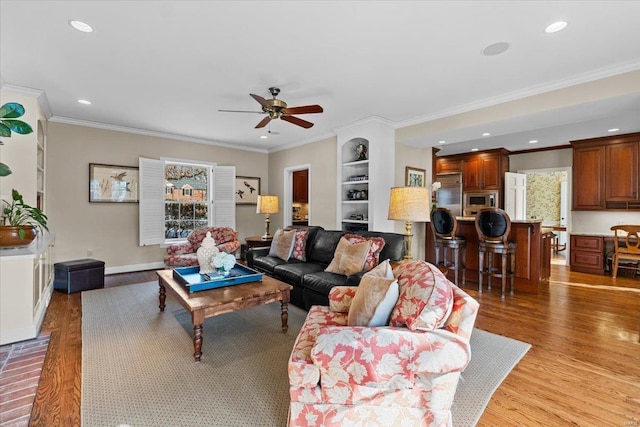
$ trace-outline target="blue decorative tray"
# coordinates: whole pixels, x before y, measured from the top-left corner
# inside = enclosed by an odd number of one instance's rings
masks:
[[[200,266],[177,268],[173,270],[173,278],[179,283],[186,287],[188,293],[216,288],[236,285],[244,283],[262,280],[262,274],[243,265],[236,264],[227,275],[216,272],[209,273],[205,275],[199,274]]]

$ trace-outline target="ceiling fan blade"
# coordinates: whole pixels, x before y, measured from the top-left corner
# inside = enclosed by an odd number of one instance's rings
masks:
[[[319,105],[308,105],[306,106],[301,106],[282,109],[285,114],[300,114],[323,113],[323,108]]]
[[[271,105],[266,101],[266,99],[258,95],[252,94],[249,95],[254,98],[262,107],[268,110],[270,110],[271,109]]]
[[[282,115],[281,118],[283,120],[302,127],[306,129],[313,127],[313,123],[307,121],[293,116],[286,115]]]
[[[267,116],[256,125],[255,128],[261,128],[265,126],[271,121],[271,117]]]
[[[217,110],[220,112],[224,112],[243,113],[248,113],[261,114],[265,114],[265,112],[263,111],[256,111],[238,110],[228,110],[221,109]]]

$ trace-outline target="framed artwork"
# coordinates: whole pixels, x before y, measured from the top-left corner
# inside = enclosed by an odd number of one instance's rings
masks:
[[[236,204],[240,204],[257,205],[257,197],[261,194],[260,181],[259,177],[236,176],[235,185],[235,194]]]
[[[426,187],[426,170],[407,166],[405,169],[405,186],[411,186]]]
[[[139,180],[139,172],[138,167],[123,166],[89,163],[89,202],[100,203],[135,203],[139,202],[138,194]]]

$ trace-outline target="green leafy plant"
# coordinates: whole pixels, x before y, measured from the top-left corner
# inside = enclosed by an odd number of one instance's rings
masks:
[[[0,107],[0,137],[10,138],[13,131],[14,132],[20,134],[28,134],[33,132],[32,127],[27,123],[16,119],[24,115],[25,111],[23,106],[21,104],[10,102],[11,103],[6,103]],[[0,177],[10,175],[12,172],[8,165],[0,162]],[[2,145],[3,141],[0,141],[0,145]]]
[[[40,229],[41,231],[46,230],[48,231],[47,222],[47,217],[40,209],[28,205],[24,203],[22,195],[16,190],[12,188],[12,198],[11,202],[3,200],[4,207],[2,211],[4,218],[4,225],[16,227],[19,226],[34,226]],[[21,239],[24,239],[25,235],[25,231],[20,229],[19,234]]]

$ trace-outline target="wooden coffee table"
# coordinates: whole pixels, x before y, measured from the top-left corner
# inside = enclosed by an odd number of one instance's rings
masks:
[[[252,282],[190,293],[182,285],[175,281],[172,270],[157,271],[159,288],[159,308],[162,313],[165,308],[166,290],[170,292],[186,310],[190,312],[194,329],[194,358],[196,362],[200,361],[202,353],[202,334],[204,319],[226,313],[278,301],[281,303],[281,324],[282,332],[286,333],[288,329],[288,303],[292,286],[271,277],[264,275],[261,281]]]

